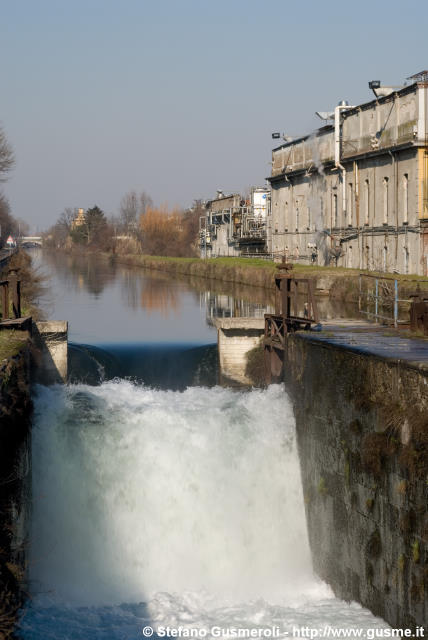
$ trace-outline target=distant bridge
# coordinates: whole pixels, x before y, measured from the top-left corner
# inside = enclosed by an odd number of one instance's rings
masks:
[[[28,246],[26,247],[33,246],[42,246],[43,242],[42,237],[38,236],[25,236],[27,237],[23,237],[19,238],[19,242],[20,246]]]

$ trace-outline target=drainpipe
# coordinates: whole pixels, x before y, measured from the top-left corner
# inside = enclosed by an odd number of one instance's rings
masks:
[[[357,244],[359,253],[358,259],[359,263],[359,267],[361,268],[363,260],[362,258],[363,254],[363,245],[360,241],[362,235],[360,231],[360,212],[359,189],[359,174],[358,161],[354,161],[354,171],[355,193],[355,204],[356,224],[358,240]]]
[[[395,246],[395,265],[397,269],[398,257],[398,241],[399,219],[398,196],[398,169],[396,160],[396,156],[389,150],[388,152],[392,158],[393,164],[394,188],[394,196],[395,218],[396,223]]]
[[[342,173],[342,207],[345,218],[347,218],[346,189],[346,170],[341,163],[340,151],[341,149],[341,117],[340,119],[341,110],[354,108],[353,106],[347,105],[342,102],[335,107],[334,116],[335,138],[335,168],[340,169]]]

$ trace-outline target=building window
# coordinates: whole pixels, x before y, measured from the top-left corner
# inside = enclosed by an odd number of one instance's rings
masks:
[[[296,231],[299,231],[300,217],[299,205],[299,201],[297,199],[296,202]]]
[[[404,224],[408,224],[408,174],[404,174],[403,179],[403,222]]]
[[[388,216],[389,210],[388,212],[389,196],[389,180],[386,176],[383,181],[383,224],[386,225],[388,224]]]
[[[365,180],[364,197],[364,201],[365,221],[365,225],[369,225],[369,221],[370,203],[369,199],[370,197],[370,191],[369,180],[367,179]]]
[[[383,271],[386,272],[388,267],[388,251],[387,246],[384,246],[383,251]]]
[[[288,207],[288,203],[286,200],[285,205],[285,215],[284,226],[286,232],[288,229],[288,222],[289,212]]]
[[[353,184],[349,182],[348,187],[348,200],[346,216],[347,219],[346,222],[348,226],[352,226],[353,220],[353,205],[354,199],[353,188]]]
[[[351,244],[348,248],[348,268],[352,268],[353,266],[353,258],[352,247]]]
[[[338,209],[337,194],[334,194],[333,197],[333,225],[336,229],[338,226]]]

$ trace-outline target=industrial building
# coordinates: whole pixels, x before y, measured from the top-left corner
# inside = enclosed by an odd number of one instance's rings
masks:
[[[266,225],[270,194],[270,189],[255,187],[251,189],[250,198],[244,198],[239,194],[226,195],[219,190],[215,199],[210,200],[205,204],[206,214],[200,218],[200,248],[202,257],[231,256],[266,254],[266,247],[267,229]]]
[[[403,273],[428,274],[428,113],[427,108],[428,70],[408,78],[408,84],[402,87],[381,87],[379,80],[368,83],[376,98],[354,107],[342,101],[332,112],[317,113],[327,124],[311,134],[295,139],[288,139],[272,151],[272,173],[268,179],[271,185],[271,205],[268,215],[268,230],[267,249],[279,259],[284,255],[295,261]]]

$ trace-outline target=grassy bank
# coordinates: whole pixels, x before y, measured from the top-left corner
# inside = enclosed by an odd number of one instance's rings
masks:
[[[29,337],[26,332],[10,330],[5,330],[0,332],[0,362],[8,358],[11,358],[18,354],[25,346]]]
[[[273,291],[274,287],[274,275],[277,271],[275,262],[259,259],[237,258],[216,258],[210,259],[165,257],[127,254],[129,255],[114,254],[114,259],[117,263],[165,272],[173,276],[182,275],[206,278],[220,281],[260,287]],[[397,278],[399,282],[401,297],[415,290],[418,282],[424,289],[428,288],[428,284],[422,277],[410,275],[397,275],[377,273],[352,269],[295,264],[294,273],[301,277],[316,277],[316,285],[318,293],[323,293],[334,299],[354,302],[358,300],[359,286],[359,274],[364,273],[371,276]],[[372,284],[373,280],[365,279],[364,288]]]
[[[139,255],[122,255],[118,254],[113,257],[118,263],[167,272],[173,275],[179,274],[194,276],[270,289],[274,289],[274,275],[277,271],[275,262],[259,259],[235,258],[215,258],[211,259],[163,257]],[[319,288],[331,291],[334,287],[335,282],[346,280],[350,286],[357,278],[360,271],[356,270],[327,267],[312,266],[296,264],[293,271],[299,276],[316,276],[320,281]]]

